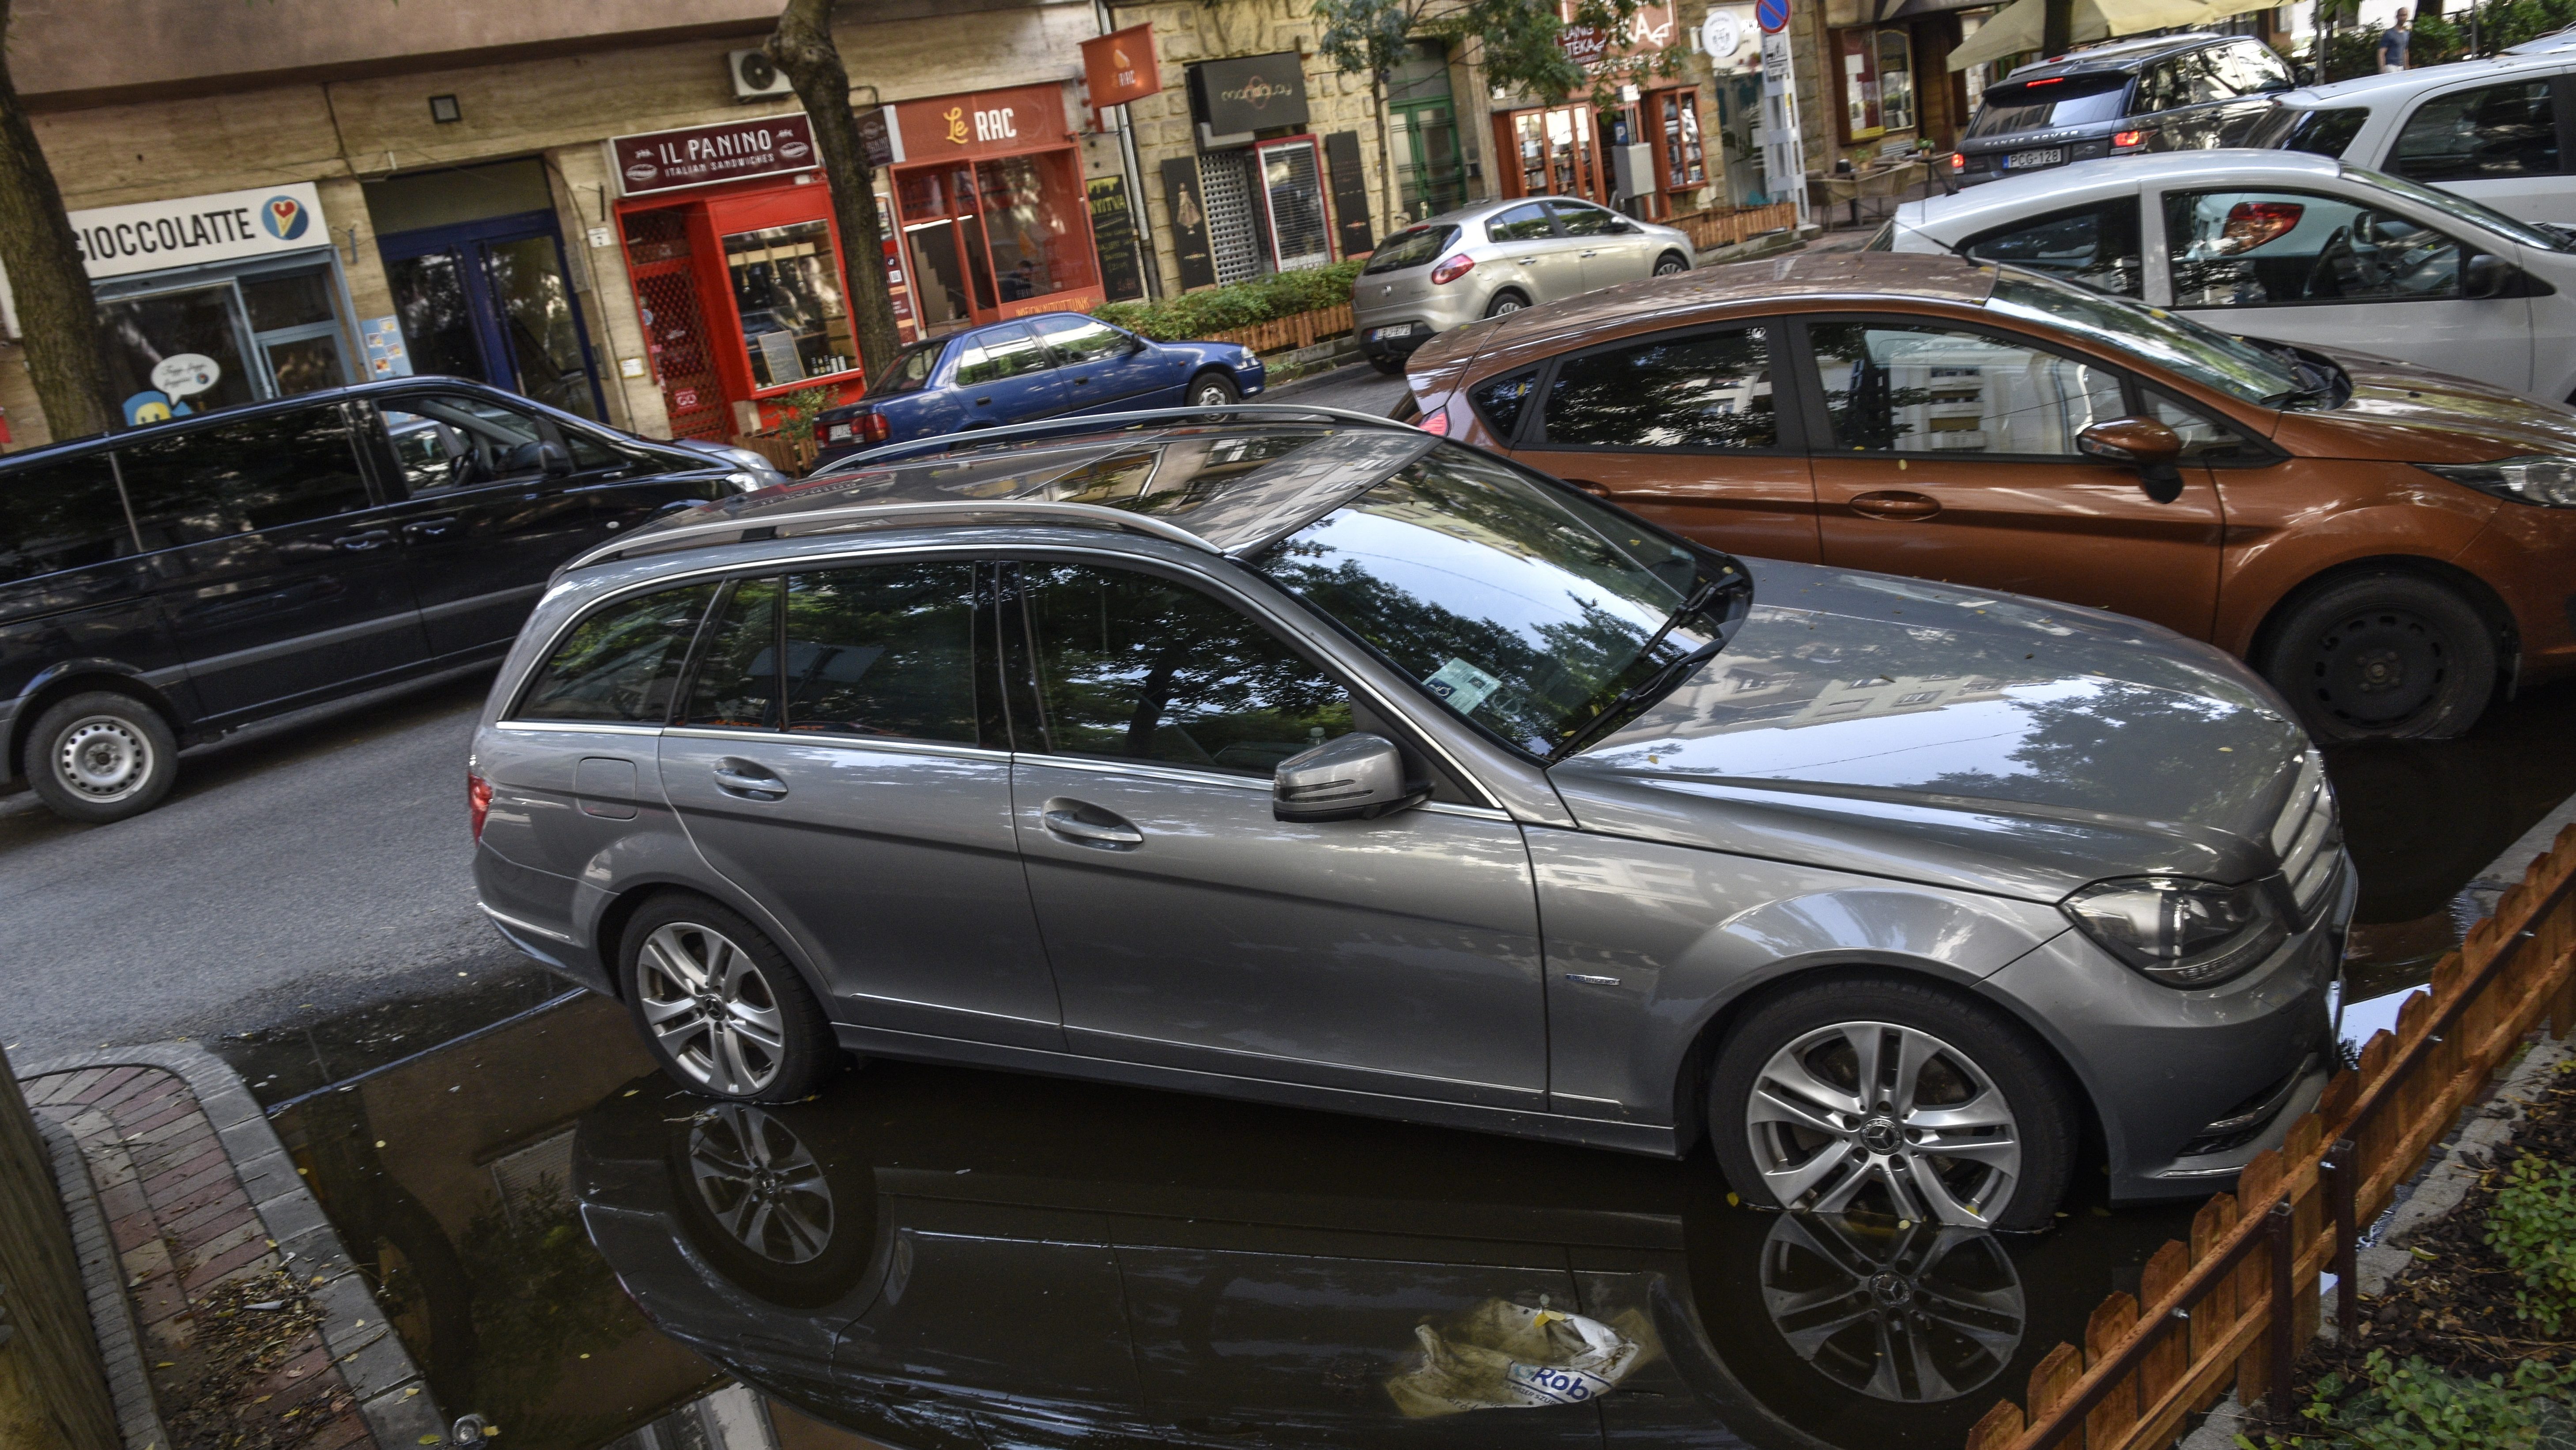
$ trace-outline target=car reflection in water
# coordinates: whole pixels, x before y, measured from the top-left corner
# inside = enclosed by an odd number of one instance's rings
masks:
[[[1297,1444],[1845,1446],[1950,1445],[2027,1370],[2187,1221],[2187,1211],[2087,1212],[2055,1234],[2003,1237],[1943,1226],[1734,1209],[1705,1156],[1679,1164],[1187,1097],[879,1062],[811,1102],[777,1108],[705,1102],[645,1076],[587,1113],[575,1138],[574,1179],[584,1224],[629,1294],[657,1327],[745,1382],[816,1417],[899,1447]],[[1611,1379],[1542,1372],[1590,1351]]]

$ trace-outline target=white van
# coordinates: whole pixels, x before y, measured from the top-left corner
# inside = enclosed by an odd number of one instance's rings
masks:
[[[2524,221],[2576,226],[2576,158],[2561,143],[2559,111],[2576,112],[2576,48],[2556,48],[2375,75],[2285,93],[2248,134],[2245,145],[2316,153],[2458,193]]]

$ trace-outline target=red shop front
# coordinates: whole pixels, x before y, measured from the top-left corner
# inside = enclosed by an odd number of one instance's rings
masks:
[[[897,103],[888,108],[894,155],[894,200],[918,323],[932,334],[1048,311],[1087,311],[1106,300],[1099,278],[1080,154],[1061,82]]]
[[[808,388],[829,388],[836,403],[856,398],[863,389],[854,330],[842,288],[843,266],[828,187],[819,169],[807,117],[796,113],[615,139],[609,143],[624,196],[615,208],[653,378],[662,393],[673,436],[720,440],[774,425],[787,396]]]

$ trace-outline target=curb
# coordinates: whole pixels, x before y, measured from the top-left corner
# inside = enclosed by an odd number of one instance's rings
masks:
[[[327,1281],[306,1291],[323,1316],[323,1343],[357,1397],[360,1413],[379,1447],[447,1444],[446,1425],[423,1377],[312,1192],[307,1188],[260,1106],[232,1067],[198,1044],[181,1041],[102,1049],[13,1066],[19,1080],[118,1065],[156,1068],[181,1078],[208,1119],[263,1229],[280,1254],[322,1269]],[[109,1253],[110,1290],[128,1323],[126,1347],[134,1348],[130,1317]],[[116,1401],[121,1422],[130,1423],[122,1395]],[[82,1254],[85,1279],[93,1273],[87,1250]],[[102,1350],[113,1357],[117,1351],[102,1333]],[[101,1221],[94,1242],[104,1243],[107,1231]],[[93,1317],[97,1317],[97,1285],[92,1278]],[[54,1146],[58,1161],[70,1139]],[[94,1220],[99,1211],[94,1196],[88,1206]],[[88,1186],[85,1167],[78,1181]]]
[[[38,1114],[34,1121],[51,1155],[58,1194],[64,1208],[120,1433],[127,1450],[158,1450],[172,1442],[159,1417],[142,1358],[141,1339],[123,1285],[119,1259],[85,1159],[73,1134]]]

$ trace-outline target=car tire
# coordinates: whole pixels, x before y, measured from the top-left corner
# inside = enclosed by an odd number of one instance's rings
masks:
[[[1660,277],[1676,275],[1690,271],[1690,261],[1678,253],[1668,252],[1658,258],[1653,269],[1653,276]]]
[[[2443,739],[2463,734],[2481,717],[2495,690],[2498,666],[2494,629],[2478,610],[2449,586],[2419,575],[2384,571],[2337,580],[2293,605],[2269,634],[2256,668],[2287,698],[2316,740],[2330,742],[2372,739]]]
[[[2038,1040],[1999,1011],[1928,982],[1877,976],[1841,977],[1791,989],[1760,1004],[1727,1032],[1710,1083],[1707,1124],[1728,1185],[1751,1202],[1832,1213],[1874,1209],[1902,1219],[1998,1229],[2031,1229],[2049,1224],[2069,1185],[2081,1130],[2072,1087]],[[1865,1048],[1876,1057],[1876,1092],[1858,1093]],[[1954,1153],[1925,1152],[1945,1131]],[[1912,1083],[1897,1082],[1902,1063],[1913,1061]]]
[[[149,810],[166,797],[176,778],[178,744],[173,729],[158,710],[135,696],[117,691],[85,691],[60,699],[40,714],[25,738],[22,766],[33,790],[48,808],[66,819],[89,824],[112,823]]]
[[[1407,358],[1371,357],[1368,362],[1379,373],[1388,376],[1403,376],[1407,370]]]
[[[1526,297],[1516,290],[1506,289],[1496,293],[1482,315],[1487,318],[1501,317],[1522,310],[1530,305]]]
[[[848,1152],[850,1133],[816,1117],[823,1109],[720,1103],[705,1111],[671,1117],[665,1124],[667,1165],[680,1229],[711,1265],[736,1287],[778,1307],[801,1310],[821,1309],[842,1297],[869,1266],[875,1241],[876,1201],[873,1172]]]
[[[1189,405],[1195,407],[1225,407],[1240,401],[1240,391],[1223,374],[1211,371],[1201,373],[1191,379],[1186,392]]]
[[[661,1069],[684,1089],[703,1096],[746,1102],[788,1102],[809,1096],[844,1065],[844,1054],[813,995],[779,948],[741,915],[702,897],[674,894],[657,898],[638,910],[625,929],[619,951],[619,984],[641,1036]]]

